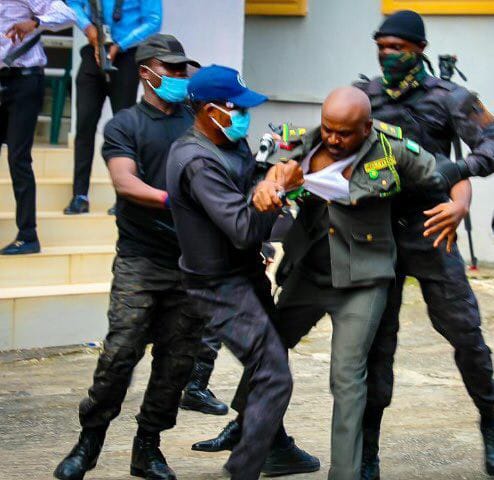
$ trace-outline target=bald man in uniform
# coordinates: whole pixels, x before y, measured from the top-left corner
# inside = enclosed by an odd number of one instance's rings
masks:
[[[279,318],[275,320],[275,326],[285,346],[292,349],[325,314],[330,314],[333,325],[330,386],[334,399],[330,480],[359,480],[362,454],[362,419],[366,402],[366,368],[367,356],[386,304],[388,284],[393,280],[396,251],[391,224],[391,197],[405,187],[436,184],[435,158],[413,142],[393,138],[393,127],[371,121],[371,106],[366,95],[353,86],[334,90],[323,103],[321,127],[307,134],[306,141],[291,157],[301,162],[306,181],[306,189],[312,191],[317,184],[318,196],[312,195],[300,201],[300,212],[283,245],[285,254],[277,277],[284,286],[277,305]],[[302,473],[314,457],[289,458],[281,454],[283,437],[288,438],[282,426],[262,472],[272,475]],[[277,187],[275,175],[272,183],[263,182],[254,194],[254,204],[259,211],[271,211],[279,205],[273,192]],[[236,421],[241,425],[243,399],[248,388],[248,372],[245,373],[232,405],[239,413]]]

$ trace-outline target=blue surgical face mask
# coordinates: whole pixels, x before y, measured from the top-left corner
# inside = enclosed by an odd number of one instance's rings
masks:
[[[181,103],[187,98],[187,87],[190,80],[187,78],[178,78],[166,76],[160,76],[147,66],[142,66],[161,79],[161,83],[159,87],[155,87],[147,80],[148,84],[162,100],[171,103]]]
[[[231,117],[231,126],[227,127],[222,126],[216,119],[210,117],[213,122],[220,128],[225,136],[232,142],[236,142],[247,137],[250,125],[251,116],[248,111],[243,112],[243,113],[237,110],[233,110],[229,111],[222,108],[213,103],[209,103],[214,107]]]

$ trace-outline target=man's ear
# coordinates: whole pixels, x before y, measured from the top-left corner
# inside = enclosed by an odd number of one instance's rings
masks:
[[[211,115],[214,110],[216,110],[210,103],[203,105],[202,109],[206,115]]]
[[[206,116],[213,118],[219,122],[221,123],[221,112],[210,103],[208,103],[203,107],[203,111]]]
[[[366,122],[365,129],[365,135],[368,136],[370,135],[373,125],[373,123],[372,119],[370,119]]]
[[[150,80],[150,76],[151,74],[149,70],[143,65],[139,65],[139,77],[143,80]]]

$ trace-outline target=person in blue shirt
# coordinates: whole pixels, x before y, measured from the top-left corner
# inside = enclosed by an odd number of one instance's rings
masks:
[[[73,187],[73,197],[68,206],[64,211],[65,214],[79,214],[89,212],[89,203],[88,192],[95,145],[96,130],[105,99],[109,96],[113,114],[135,105],[138,86],[138,71],[135,61],[135,53],[137,45],[159,31],[162,23],[162,2],[155,0],[101,0],[102,10],[102,19],[110,34],[112,43],[109,49],[109,57],[114,66],[118,69],[107,76],[103,74],[99,68],[95,53],[98,37],[94,21],[95,15],[90,6],[90,0],[67,0],[67,4],[74,10],[79,28],[85,33],[89,43],[81,49],[81,64],[76,78],[77,101],[77,111],[74,168]],[[113,208],[108,212],[113,214]]]

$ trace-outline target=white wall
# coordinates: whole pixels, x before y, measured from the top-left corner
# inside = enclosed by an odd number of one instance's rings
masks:
[[[253,111],[254,123],[251,138],[257,138],[266,130],[268,122],[280,123],[284,121],[290,121],[303,126],[318,123],[320,103],[332,88],[351,83],[362,73],[371,76],[378,74],[377,57],[372,35],[382,20],[380,9],[380,0],[346,0],[340,3],[333,0],[309,0],[309,15],[303,18],[273,17],[247,17],[245,31],[244,75],[250,87],[269,95],[273,101]],[[491,60],[491,47],[494,42],[494,16],[470,17],[437,17],[429,16],[425,18],[430,47],[427,52],[436,65],[439,53],[456,53],[459,58],[459,66],[469,78],[468,87],[479,93],[486,106],[494,112],[494,64]],[[491,215],[494,208],[494,176],[488,179],[473,179],[474,197],[472,212],[477,256],[483,261],[494,263],[494,240],[490,228]],[[465,237],[461,228],[460,243],[466,256]],[[465,83],[457,78],[460,85]]]
[[[244,37],[244,0],[164,0],[164,18],[162,32],[174,34],[183,43],[187,53],[190,57],[198,61],[203,65],[214,63],[223,64],[241,70],[243,65]]]
[[[187,54],[204,65],[215,63],[223,64],[241,70],[243,63],[244,37],[244,0],[163,0],[163,23],[161,32],[174,34],[184,46]],[[80,47],[85,44],[85,38],[76,28],[77,32],[74,36],[73,66],[73,75],[74,81],[80,61],[79,52]],[[111,111],[107,102],[97,131],[101,132],[103,126],[111,116]],[[74,94],[72,134],[75,135],[75,96]],[[75,82],[73,90],[75,92]]]

